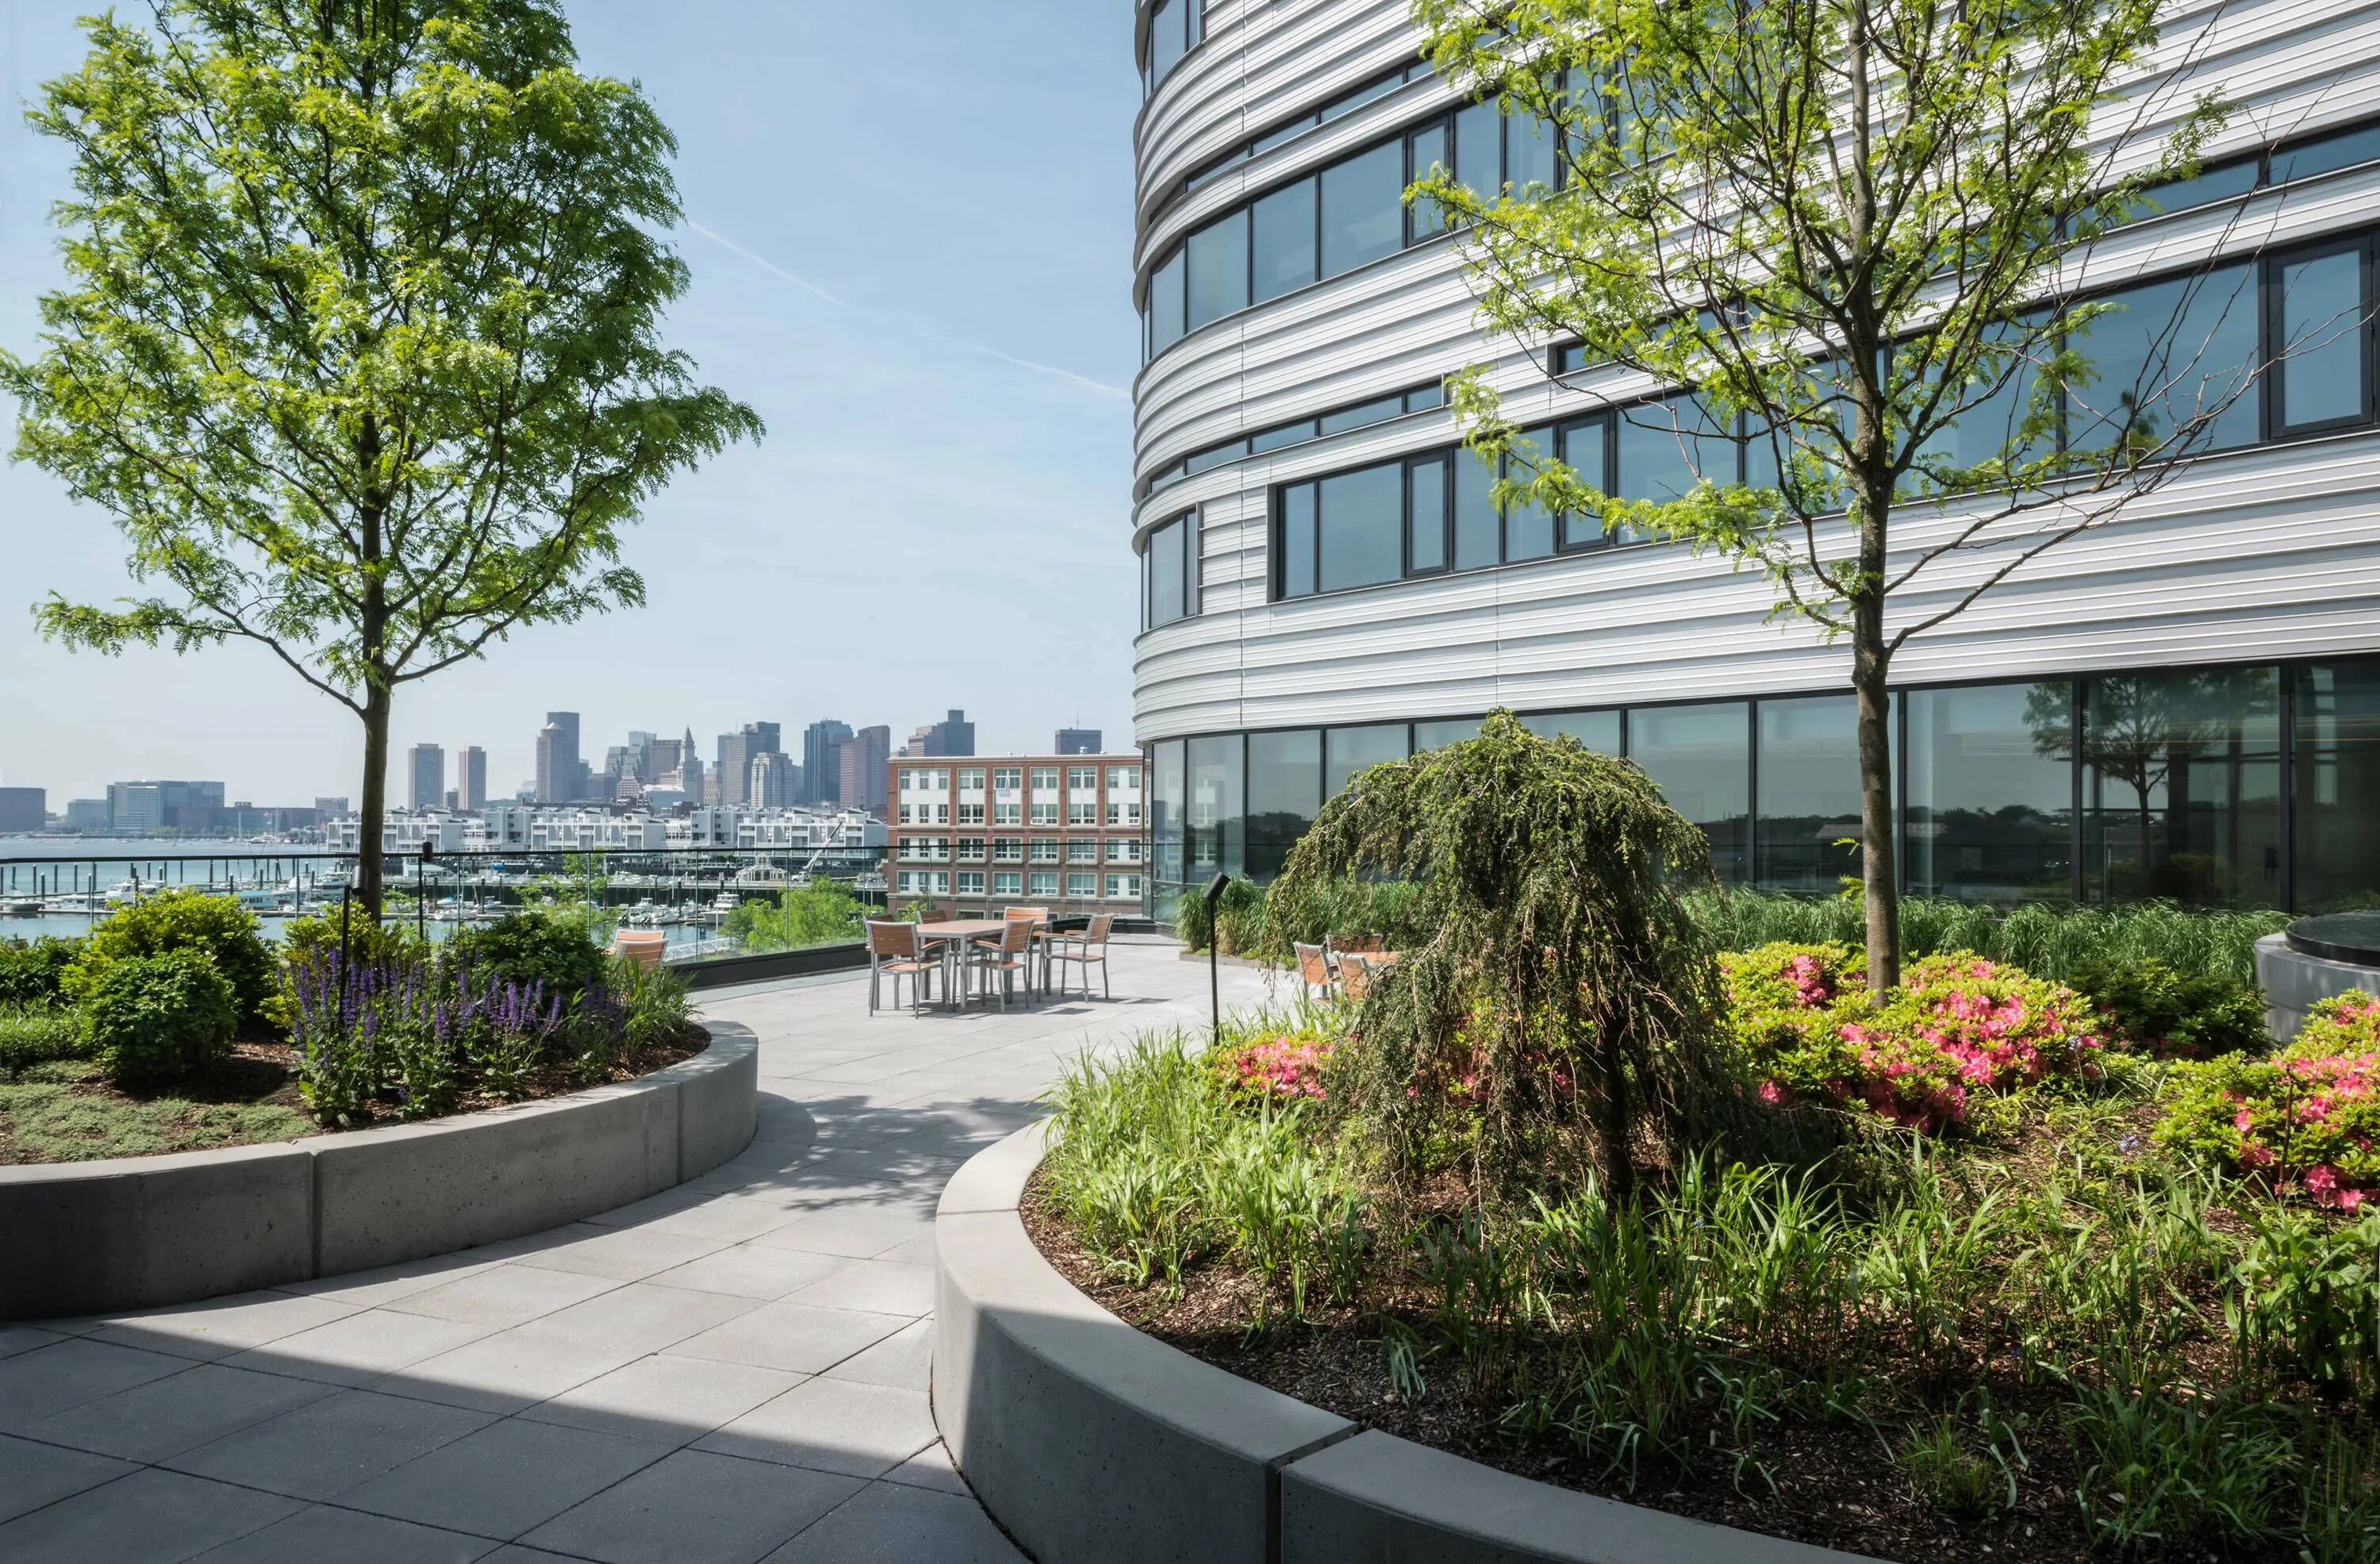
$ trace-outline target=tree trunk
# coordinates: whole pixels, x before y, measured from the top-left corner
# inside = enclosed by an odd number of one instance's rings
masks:
[[[377,923],[382,912],[383,891],[384,825],[387,760],[392,698],[386,684],[376,682],[367,690],[362,720],[365,729],[364,774],[362,780],[356,882],[357,896],[365,915]]]
[[[1854,687],[1857,698],[1857,738],[1861,772],[1862,840],[1861,864],[1864,904],[1867,978],[1872,1003],[1879,1004],[1900,979],[1900,949],[1898,923],[1897,850],[1893,800],[1893,776],[1888,655],[1883,647],[1881,600],[1859,605],[1854,634]]]

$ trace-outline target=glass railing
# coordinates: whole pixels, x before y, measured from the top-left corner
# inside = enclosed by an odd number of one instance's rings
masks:
[[[605,939],[620,929],[659,931],[673,964],[861,941],[864,920],[885,908],[884,849],[706,849],[533,850],[515,849],[385,855],[382,922],[411,925],[433,942],[529,907],[568,910],[588,917]],[[83,935],[119,907],[164,889],[191,888],[235,898],[258,916],[268,938],[291,918],[352,910],[355,854],[264,844],[223,843],[204,852],[155,852],[138,841],[9,840],[0,857],[0,939]]]

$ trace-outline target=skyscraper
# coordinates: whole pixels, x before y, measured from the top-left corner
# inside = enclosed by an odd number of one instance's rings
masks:
[[[851,736],[852,730],[846,723],[829,719],[812,722],[805,731],[802,763],[802,792],[800,801],[813,804],[841,800],[840,780],[842,774],[840,748]]]
[[[479,745],[460,749],[457,757],[456,790],[461,809],[475,812],[484,809],[487,801],[486,778],[486,753]]]
[[[444,805],[444,751],[441,746],[419,742],[408,751],[409,807],[416,811],[438,809]]]
[[[883,818],[888,809],[888,764],[891,757],[892,735],[889,726],[879,725],[858,730],[840,745],[840,803],[846,808],[861,809]]]
[[[1102,730],[1078,727],[1066,727],[1056,730],[1054,751],[1058,755],[1096,754],[1102,752]]]
[[[763,808],[783,808],[793,802],[794,784],[798,769],[783,751],[763,751],[751,758],[746,801]]]
[[[925,742],[921,752],[928,756],[971,756],[975,754],[975,725],[966,720],[963,709],[948,709],[945,720],[922,728]]]
[[[537,798],[539,802],[558,803],[575,801],[579,792],[583,769],[579,748],[579,714],[573,712],[549,712],[545,727],[540,732],[537,749]]]
[[[758,802],[751,790],[752,764],[760,755],[781,752],[781,726],[773,722],[747,723],[739,733],[719,736],[718,770],[722,805]]]

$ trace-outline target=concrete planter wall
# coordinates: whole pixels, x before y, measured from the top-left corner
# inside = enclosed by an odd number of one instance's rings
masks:
[[[2253,949],[2258,981],[2265,998],[2268,1033],[2276,1042],[2285,1044],[2293,1039],[2313,1005],[2354,989],[2380,995],[2380,969],[2309,955],[2291,947],[2283,934],[2260,937]]]
[[[1042,1564],[1093,1564],[1121,1558],[1249,1564],[1380,1564],[1423,1558],[1474,1564],[1846,1564],[1860,1557],[1709,1524],[1540,1484],[1355,1424],[1200,1362],[1129,1326],[1077,1291],[1038,1252],[1016,1211],[1025,1183],[1042,1157],[1038,1124],[972,1158],[947,1186],[937,1212],[938,1309],[931,1375],[934,1416],[957,1465],[990,1512]]]
[[[646,1197],[713,1168],[744,1150],[756,1130],[757,1044],[747,1028],[713,1021],[706,1052],[637,1081],[451,1118],[221,1151],[0,1169],[0,1321],[164,1305],[438,1254],[551,1228]]]

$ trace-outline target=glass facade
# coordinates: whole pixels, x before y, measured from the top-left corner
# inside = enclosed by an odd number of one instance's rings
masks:
[[[1901,878],[1906,894],[2008,905],[2022,901],[2112,903],[2155,898],[2211,908],[2289,907],[2306,910],[2380,905],[2380,655],[2293,665],[2179,670],[1896,690],[1891,714]],[[1521,714],[1524,727],[1634,762],[1708,837],[1721,881],[1793,893],[1829,895],[1857,871],[1860,803],[1853,697],[1834,693],[1665,706]],[[1477,717],[1212,736],[1151,747],[1152,891],[1158,901],[1216,873],[1271,879],[1319,808],[1364,768],[1476,736]]]

